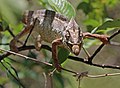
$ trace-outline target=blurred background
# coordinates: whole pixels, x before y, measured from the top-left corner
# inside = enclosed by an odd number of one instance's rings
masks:
[[[47,66],[42,64],[42,65],[26,59],[19,57],[15,55],[12,55],[8,57],[1,61],[0,66],[0,88],[51,88],[50,85],[54,88],[78,88],[78,83],[77,78],[73,76],[73,74],[63,71],[61,73],[57,72],[54,73],[52,77],[49,77],[49,73],[54,69]],[[104,28],[101,29],[96,31],[96,33],[110,35],[117,31],[115,28],[119,28],[120,26],[120,21],[119,23],[120,15],[120,1],[118,0],[68,0],[68,1],[75,11],[76,12],[75,19],[81,28],[82,32],[87,32],[85,31],[91,32],[96,28],[102,25],[107,21],[113,21],[115,22],[111,23]],[[19,33],[22,29],[24,25],[21,21],[22,17],[23,14],[25,10],[30,10],[47,9],[51,9],[55,10],[55,9],[50,3],[50,1],[56,2],[58,3],[61,1],[65,1],[63,0],[11,0],[0,0],[0,48],[5,48],[3,49],[9,50],[9,44],[10,40],[14,37],[12,34],[13,33],[15,35]],[[120,86],[120,76],[108,76],[110,77],[94,78],[83,78],[81,81],[81,88],[119,88]],[[99,53],[94,59],[94,63],[102,64],[115,65],[119,65],[120,67],[120,47],[116,46],[106,45]],[[111,69],[105,68],[105,69],[93,66],[90,66],[80,62],[68,59],[62,63],[62,67],[69,69],[79,72],[83,72],[88,71],[89,74],[95,75],[100,74],[111,73],[120,72],[119,70],[115,69]],[[20,52],[20,53],[31,57],[36,58],[41,61],[51,62],[51,52],[48,51],[44,49],[43,49],[39,52],[35,50],[29,50]],[[85,39],[84,42],[84,46],[88,51],[91,55],[101,43],[96,39]],[[120,42],[120,35],[118,35],[111,41]],[[86,55],[82,49],[81,52],[79,56],[77,57],[81,57],[85,58],[87,56]],[[28,42],[28,44],[32,44],[32,38],[30,38]],[[0,51],[0,55],[4,54],[4,52]],[[10,33],[11,30],[12,33]],[[25,38],[21,39],[22,40]]]

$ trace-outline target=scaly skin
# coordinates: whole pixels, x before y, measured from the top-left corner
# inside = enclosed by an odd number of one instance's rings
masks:
[[[74,18],[72,18],[69,20],[64,16],[60,14],[53,11],[47,10],[39,10],[35,11],[27,11],[24,15],[23,23],[25,24],[25,27],[22,32],[21,32],[12,39],[10,43],[10,47],[12,51],[18,52],[18,50],[16,44],[19,39],[23,36],[24,36],[30,32],[35,36],[35,44],[36,50],[39,50],[41,46],[41,41],[44,41],[52,44],[52,57],[54,61],[54,65],[59,72],[61,69],[61,67],[58,60],[57,51],[57,46],[63,46],[69,50],[76,55],[78,55],[80,52],[81,48],[83,44],[82,42],[83,38],[89,37],[93,37],[98,39],[102,41],[104,43],[108,43],[107,36],[103,35],[94,34],[88,33],[82,33],[79,26],[78,25],[75,21]]]

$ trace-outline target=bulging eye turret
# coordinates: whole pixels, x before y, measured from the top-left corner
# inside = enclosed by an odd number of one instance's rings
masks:
[[[70,33],[67,31],[66,32],[66,35],[65,36],[68,41],[70,37]]]

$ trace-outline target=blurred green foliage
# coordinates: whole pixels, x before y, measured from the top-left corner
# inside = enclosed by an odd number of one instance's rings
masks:
[[[114,31],[115,28],[119,28],[120,26],[120,22],[119,18],[115,19],[113,18],[115,17],[110,17],[108,10],[111,8],[114,8],[118,3],[120,6],[120,1],[118,0],[79,0],[75,2],[76,1],[69,0],[70,2],[66,0],[0,0],[0,43],[9,43],[12,38],[12,37],[6,28],[9,26],[12,31],[15,35],[19,33],[22,29],[23,25],[20,20],[21,20],[23,12],[27,9],[34,10],[43,8],[46,9],[52,9],[66,16],[70,19],[72,17],[79,16],[83,16],[78,13],[76,15],[76,12],[82,11],[85,16],[84,20],[82,22],[88,32],[94,33],[107,34],[109,35],[109,32]],[[44,65],[40,65],[31,61],[26,60],[16,56],[13,56],[9,58],[5,58],[0,65],[0,85],[6,86],[4,87],[7,88],[17,88],[24,85],[27,86],[24,88],[43,88],[44,86],[45,76],[43,76],[43,73],[46,72],[46,75],[47,73],[54,69]],[[59,56],[60,61],[65,68],[69,68],[80,72],[85,71],[89,71],[89,73],[96,74],[108,73],[108,72],[112,73],[113,72],[120,72],[117,70],[103,69],[95,67],[88,66],[84,64],[77,62],[66,60],[68,55],[69,55],[69,52],[64,49],[59,49]],[[95,79],[91,79],[87,78],[83,80],[81,84],[82,88],[114,88],[119,88],[120,84],[119,85],[120,77],[118,76],[114,77],[111,77]],[[59,73],[55,72],[53,76],[53,84],[54,88],[76,88],[78,87],[78,83],[74,77],[69,73],[63,71],[63,72]],[[51,52],[49,52],[45,50],[41,50],[39,53],[33,50],[31,50],[23,53],[25,53],[25,55],[36,58],[41,59],[39,60],[50,62],[51,60]],[[100,42],[95,39],[85,39],[84,42],[84,47],[89,48],[94,45],[99,44],[99,43]],[[0,44],[0,48],[10,49],[9,48],[9,46],[1,45]],[[77,3],[77,8],[73,8],[72,4]],[[4,52],[0,52],[1,56]]]
[[[9,24],[14,24],[19,20],[17,19],[21,19],[20,18],[22,14],[21,14],[25,9],[27,6],[27,2],[24,0],[19,1],[13,0],[1,0],[0,3],[0,16],[1,20],[3,20],[7,22]]]

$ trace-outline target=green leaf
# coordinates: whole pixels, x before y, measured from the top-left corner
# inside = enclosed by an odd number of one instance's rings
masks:
[[[66,0],[48,0],[49,4],[58,12],[62,14],[63,14],[69,18],[75,17],[76,14],[74,9],[72,5]]]
[[[54,73],[53,80],[55,87],[56,88],[65,88],[64,81],[62,75],[58,73]]]
[[[110,20],[105,22],[96,29],[96,31],[99,30],[103,29],[101,30],[105,29],[104,30],[107,28],[113,28],[120,27],[120,20],[119,19],[117,20]]]
[[[94,19],[88,18],[90,19],[85,20],[84,23],[86,25],[88,33],[89,31],[90,33],[93,29],[94,28],[98,26],[99,26],[100,23],[96,20]]]
[[[59,48],[58,55],[59,62],[62,63],[66,60],[69,55],[70,52],[66,49],[64,48]]]
[[[20,81],[19,76],[18,78],[18,74],[16,70],[11,64],[11,63],[4,60],[5,61],[1,63],[4,68],[5,68],[7,72],[7,76],[16,83],[21,86],[23,86]]]
[[[94,19],[88,19],[84,21],[85,26],[86,25],[90,25],[94,27],[99,26],[100,23],[96,20]]]

